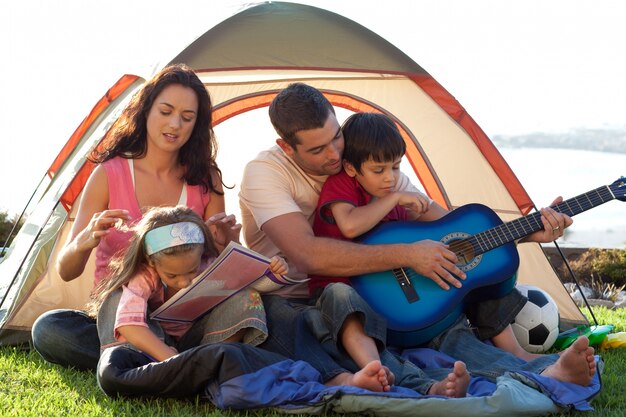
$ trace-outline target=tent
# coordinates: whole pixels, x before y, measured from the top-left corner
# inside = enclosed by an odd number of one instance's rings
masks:
[[[432,199],[451,209],[476,201],[489,206],[506,222],[533,211],[534,205],[520,182],[490,140],[460,104],[432,76],[405,54],[375,33],[344,17],[322,9],[291,3],[267,2],[252,5],[214,26],[171,60],[153,67],[154,73],[170,62],[183,62],[195,69],[209,91],[215,106],[215,126],[252,110],[266,108],[278,91],[295,81],[301,81],[319,88],[336,107],[352,111],[379,111],[391,116],[400,126],[407,145],[407,159],[424,189]],[[43,312],[56,308],[82,308],[93,285],[92,269],[88,268],[79,279],[66,283],[59,278],[54,261],[70,230],[83,186],[93,167],[84,157],[94,148],[133,94],[151,74],[123,75],[104,95],[70,138],[50,167],[26,210],[28,217],[0,266],[0,344],[14,344],[28,342],[33,321]],[[563,328],[588,322],[562,286],[539,244],[523,244],[518,247],[521,259],[517,282],[539,286],[547,291],[558,303]],[[272,137],[254,137],[238,147],[258,151],[271,146]],[[245,138],[218,138],[238,141]],[[246,162],[240,158],[238,169]]]

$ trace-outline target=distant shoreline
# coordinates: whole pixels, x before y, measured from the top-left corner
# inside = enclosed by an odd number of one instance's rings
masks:
[[[551,148],[580,150],[604,152],[617,153],[626,153],[626,128],[619,129],[576,129],[565,132],[557,132],[553,133],[539,132],[516,135],[497,134],[491,137],[494,144],[498,147],[527,148]]]

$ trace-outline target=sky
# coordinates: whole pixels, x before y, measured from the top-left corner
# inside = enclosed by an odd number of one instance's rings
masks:
[[[301,1],[339,13],[367,27],[391,42],[417,62],[457,98],[488,135],[551,131],[566,131],[577,128],[626,127],[626,60],[623,43],[626,37],[626,3],[621,0],[524,0],[415,0],[357,1]],[[63,145],[100,97],[124,73],[148,74],[156,62],[165,62],[208,29],[207,22],[216,17],[226,18],[237,11],[243,3],[236,1],[88,0],[22,1],[0,2],[0,66],[0,123],[2,130],[0,157],[0,210],[19,213],[47,168]]]

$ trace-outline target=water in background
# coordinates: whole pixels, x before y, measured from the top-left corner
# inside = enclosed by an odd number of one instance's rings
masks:
[[[566,199],[574,197],[603,185],[608,185],[622,176],[626,176],[626,154],[610,153],[592,151],[561,149],[515,148],[498,148],[513,170],[538,208],[549,205],[556,196],[561,195]],[[558,242],[561,246],[580,247],[626,248],[626,205],[618,200],[614,200],[573,217],[574,223]]]

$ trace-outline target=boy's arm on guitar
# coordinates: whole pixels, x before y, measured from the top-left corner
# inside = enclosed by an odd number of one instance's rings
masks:
[[[330,207],[334,220],[344,236],[350,240],[367,232],[377,225],[397,204],[406,208],[409,220],[429,221],[439,219],[448,212],[433,201],[430,205],[428,199],[420,193],[406,192],[394,192],[375,200],[366,205],[357,207],[350,203],[339,201],[330,203]]]
[[[366,245],[329,238],[315,236],[307,219],[299,211],[275,217],[262,225],[262,230],[281,251],[289,261],[298,271],[313,275],[344,276],[351,276],[388,270],[400,267],[410,267],[420,274],[431,279],[444,289],[448,289],[450,285],[460,287],[460,282],[453,275],[465,278],[465,274],[455,265],[457,261],[456,255],[440,242],[428,240],[407,244]]]
[[[343,236],[349,239],[359,236],[375,227],[391,210],[402,202],[413,209],[423,212],[428,208],[428,200],[416,193],[398,192],[392,192],[381,198],[375,199],[368,204],[361,206],[356,206],[350,203],[343,201],[333,201],[329,205],[332,215]]]

